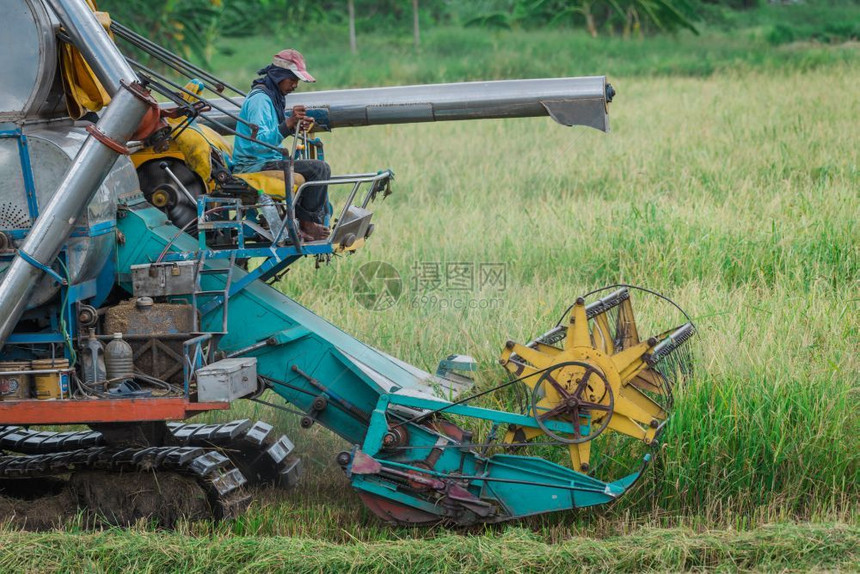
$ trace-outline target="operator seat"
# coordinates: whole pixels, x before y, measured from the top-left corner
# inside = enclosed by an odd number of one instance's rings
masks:
[[[232,146],[219,134],[207,126],[196,123],[184,130],[173,140],[189,168],[197,174],[205,184],[209,193],[216,192],[218,187],[232,177],[243,181],[254,189],[281,201],[285,200],[285,190],[284,173],[279,170],[243,173],[232,173]],[[293,173],[294,193],[305,180],[300,174]],[[217,171],[220,177],[213,177]]]
[[[243,173],[233,173],[232,176],[245,182],[253,188],[262,192],[279,201],[285,200],[285,195],[286,183],[284,180],[284,172],[280,170],[266,170],[266,171]],[[301,174],[293,172],[293,192],[295,193],[305,180]]]

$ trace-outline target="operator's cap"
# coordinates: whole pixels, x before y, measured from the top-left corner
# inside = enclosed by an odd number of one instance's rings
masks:
[[[286,49],[279,52],[274,56],[273,61],[274,66],[288,70],[292,72],[301,80],[307,82],[316,82],[315,78],[309,74],[306,68],[305,60],[301,53],[294,49]]]

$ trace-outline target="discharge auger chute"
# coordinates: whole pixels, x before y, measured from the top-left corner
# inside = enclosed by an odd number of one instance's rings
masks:
[[[563,126],[581,125],[608,132],[609,122],[607,103],[612,102],[615,92],[604,76],[470,82],[312,92],[295,96],[295,103],[307,106],[321,130],[340,128],[390,124],[531,117],[550,117]],[[204,120],[212,122],[216,129],[220,126],[235,128],[235,119],[217,110],[204,114]],[[234,99],[228,100],[216,100],[212,103],[223,110],[241,102]]]

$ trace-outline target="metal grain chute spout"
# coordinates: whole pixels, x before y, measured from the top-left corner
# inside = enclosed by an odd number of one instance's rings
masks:
[[[609,131],[608,105],[615,93],[604,76],[473,82],[327,91],[293,94],[287,100],[288,106],[305,105],[321,129],[330,130],[336,128],[405,123],[549,116],[559,123],[568,126],[578,125],[591,127],[603,131]],[[235,121],[224,114],[213,112],[204,116],[230,128],[235,128]],[[231,105],[225,100],[215,100],[219,107]]]

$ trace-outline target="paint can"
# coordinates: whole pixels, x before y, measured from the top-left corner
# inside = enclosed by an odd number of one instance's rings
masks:
[[[36,398],[42,400],[51,400],[65,398],[69,398],[69,386],[70,372],[68,359],[62,358],[55,358],[53,359],[42,359],[32,361],[32,368],[34,371],[45,370],[55,370],[59,372],[34,374],[35,380]]]
[[[32,375],[26,374],[14,373],[14,371],[26,371],[31,369],[31,365],[29,361],[8,361],[4,362],[0,362],[0,400],[26,400],[30,398],[32,379]]]

